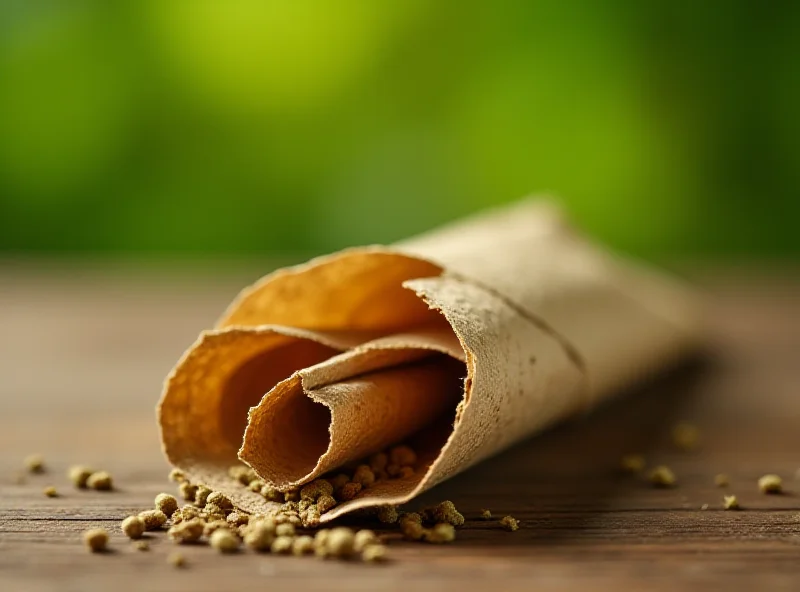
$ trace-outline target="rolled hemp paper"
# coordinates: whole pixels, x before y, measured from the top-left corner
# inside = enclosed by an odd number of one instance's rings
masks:
[[[674,280],[614,255],[572,230],[557,207],[547,201],[533,199],[481,214],[394,245],[353,248],[272,273],[242,291],[212,330],[204,331],[168,376],[158,410],[164,453],[189,478],[227,494],[240,509],[263,513],[278,505],[230,478],[227,468],[243,460],[270,486],[285,492],[399,442],[409,443],[419,456],[414,473],[377,482],[320,515],[321,523],[360,508],[404,503],[428,489],[555,422],[581,412],[690,353],[700,342],[700,313],[695,293]]]

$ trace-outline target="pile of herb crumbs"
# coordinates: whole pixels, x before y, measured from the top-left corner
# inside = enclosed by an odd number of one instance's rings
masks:
[[[343,526],[320,529],[320,515],[381,481],[404,478],[414,474],[417,456],[411,447],[401,445],[376,454],[349,471],[336,472],[313,481],[296,490],[281,492],[262,481],[251,468],[243,465],[230,466],[229,477],[280,506],[268,513],[252,514],[237,508],[227,496],[200,483],[192,483],[180,469],[172,469],[168,478],[177,483],[179,495],[187,502],[181,506],[176,496],[161,492],[156,496],[152,507],[122,519],[119,530],[130,539],[137,550],[148,551],[150,547],[144,533],[166,530],[166,537],[176,545],[205,544],[222,555],[246,551],[300,556],[307,555],[325,559],[359,560],[370,563],[384,562],[389,557],[386,543],[393,538],[432,544],[446,544],[456,540],[456,528],[464,525],[466,519],[449,500],[408,514],[391,505],[358,512],[361,517],[372,518],[380,529],[397,528],[397,534],[378,534],[369,528],[353,529]],[[68,477],[77,489],[113,490],[113,477],[106,471],[97,471],[81,465],[69,468]],[[109,532],[96,528],[84,532],[83,541],[92,553],[102,553],[109,549]],[[25,460],[29,473],[45,473],[46,469],[41,455],[34,455]],[[497,521],[498,525],[508,530],[517,530],[520,522],[509,515]],[[180,552],[170,553],[168,562],[177,567],[186,567],[186,560]],[[480,520],[492,519],[490,510],[481,510]],[[59,496],[51,485],[43,491],[50,497]]]

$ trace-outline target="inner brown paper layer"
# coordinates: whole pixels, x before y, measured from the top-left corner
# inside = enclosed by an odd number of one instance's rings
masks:
[[[698,344],[698,312],[694,295],[671,280],[612,256],[573,232],[550,204],[526,201],[506,209],[490,212],[391,247],[356,248],[273,273],[242,292],[217,324],[190,348],[168,378],[158,412],[166,456],[195,480],[225,491],[242,509],[266,511],[271,503],[227,478],[227,467],[241,458],[266,481],[287,490],[396,442],[412,441],[421,463],[412,477],[377,483],[322,516],[323,522],[358,508],[408,502],[412,497],[554,422],[581,411],[643,377],[675,362]]]

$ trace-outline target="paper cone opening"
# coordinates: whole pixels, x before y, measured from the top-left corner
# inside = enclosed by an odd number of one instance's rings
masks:
[[[304,388],[302,375],[294,376],[276,386],[252,412],[240,457],[253,467],[262,477],[280,489],[289,489],[346,464],[358,461],[389,446],[408,440],[428,428],[429,435],[421,440],[427,450],[419,451],[422,456],[435,458],[452,428],[456,406],[462,397],[466,369],[464,364],[445,355],[422,351],[427,357],[423,360],[382,369],[313,389]],[[433,433],[442,435],[437,438],[430,438]]]

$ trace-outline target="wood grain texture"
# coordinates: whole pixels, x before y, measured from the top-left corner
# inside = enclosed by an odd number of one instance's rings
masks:
[[[0,264],[0,591],[190,590],[194,592],[295,586],[324,590],[487,590],[615,590],[800,589],[800,453],[800,279],[791,273],[697,272],[698,280],[710,288],[710,342],[708,355],[590,414],[526,442],[432,490],[419,503],[452,499],[468,518],[455,544],[443,547],[391,541],[392,562],[379,566],[243,554],[222,557],[201,546],[184,547],[189,566],[179,571],[165,562],[174,547],[161,533],[150,536],[150,552],[135,551],[117,528],[122,517],[149,506],[157,493],[174,489],[165,478],[168,468],[160,453],[153,408],[165,373],[201,328],[209,325],[239,287],[257,273],[183,275],[109,272],[100,268],[67,273]],[[677,489],[655,490],[642,478],[621,475],[617,469],[621,454],[642,451],[650,465],[667,463],[679,476]],[[119,488],[109,493],[78,491],[69,486],[65,469],[76,462],[111,470]],[[703,429],[703,447],[695,453],[678,453],[670,443],[669,428],[680,419],[692,420]],[[89,555],[80,542],[81,531],[96,525],[110,529],[112,553]],[[14,484],[12,476],[29,452],[44,453],[49,471]],[[777,497],[759,494],[756,479],[767,471],[783,475],[787,492]],[[513,534],[477,517],[484,506],[500,517],[509,513],[522,521],[522,528]],[[722,511],[722,494],[736,493],[744,509],[739,512]],[[729,488],[714,487],[713,476],[721,471],[731,476]],[[63,496],[47,499],[41,490],[53,483]]]

